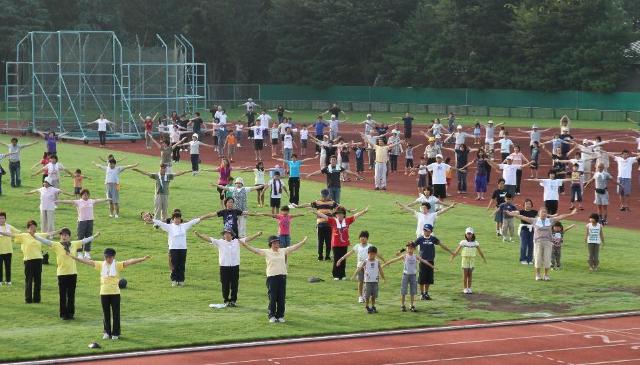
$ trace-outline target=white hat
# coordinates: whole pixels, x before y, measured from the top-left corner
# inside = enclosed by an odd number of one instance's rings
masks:
[[[474,234],[474,229],[471,227],[467,227],[465,231],[465,234]]]
[[[590,143],[590,140],[589,140],[585,138],[584,140],[583,138],[582,144],[584,145],[588,145],[586,144]]]
[[[152,119],[151,116],[148,115],[144,118],[146,119],[149,120],[147,119]]]
[[[493,124],[493,122],[494,121],[490,120],[486,123],[491,124]]]
[[[332,119],[335,119],[336,117],[335,113],[334,115],[333,113],[331,116]]]
[[[46,181],[49,185],[53,185],[53,179],[51,177],[47,176],[44,180],[45,183]]]
[[[251,102],[254,100],[251,98],[246,99],[250,102]]]
[[[442,154],[438,154],[437,153],[436,158],[441,158],[442,159],[443,158]]]
[[[457,129],[462,129],[463,128],[462,125],[457,125]]]
[[[195,133],[191,135],[193,136],[192,137],[198,138],[198,134],[196,133]]]
[[[535,124],[533,124],[532,127],[532,129],[536,129],[539,127]]]
[[[372,114],[367,114],[366,117],[368,118],[372,117]]]
[[[513,157],[512,156],[508,156],[507,155],[506,160],[513,160]]]
[[[237,183],[244,185],[243,180],[241,177],[237,177],[236,179],[235,177],[234,184],[239,184]]]

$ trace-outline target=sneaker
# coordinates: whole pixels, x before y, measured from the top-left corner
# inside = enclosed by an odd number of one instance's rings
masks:
[[[2,284],[6,284],[4,282],[0,282],[0,287],[4,285]]]
[[[103,333],[102,339],[110,339],[110,337],[107,333]]]
[[[325,259],[325,261],[331,261],[331,257],[330,256],[326,256]]]
[[[425,292],[425,300],[432,300],[432,299],[427,292],[426,294]]]
[[[378,312],[375,306],[372,306],[371,309],[373,313],[378,313]]]
[[[171,285],[172,287],[176,287],[177,286],[177,282],[175,281],[171,281]]]
[[[550,281],[550,277],[547,275],[546,274],[543,278],[544,281]]]
[[[113,218],[113,214],[109,214],[109,217],[112,218]]]
[[[372,314],[373,312],[371,308],[367,306],[365,307],[368,314]]]
[[[405,305],[401,305],[401,312],[406,312],[406,306]]]
[[[543,279],[538,275],[536,275],[535,278],[536,281],[539,281]]]
[[[333,280],[335,281],[339,281],[340,279],[341,278],[334,277]]]
[[[422,293],[420,299],[421,300],[427,300],[425,294],[426,293]]]
[[[280,323],[285,323],[285,318],[283,317],[275,320]]]
[[[322,256],[318,256],[317,260],[319,261],[323,261],[323,257]]]
[[[529,264],[526,262],[528,261],[520,261],[520,264],[525,265]]]
[[[12,282],[6,282],[7,287],[8,286],[12,286]]]
[[[182,287],[185,285],[184,281],[180,281],[182,282],[177,282],[177,286]]]
[[[227,303],[227,307],[237,307],[236,303],[232,301],[231,301]]]
[[[347,280],[347,278],[346,277],[342,277],[342,278],[339,279],[343,281]]]
[[[118,340],[119,338],[119,336],[113,336],[112,335],[111,340]]]
[[[119,216],[120,215],[116,214],[115,213],[114,218],[118,219],[116,218],[119,218]]]
[[[503,244],[504,243],[508,241],[507,240],[504,236],[502,239]]]
[[[410,311],[413,312],[417,312],[416,308],[414,308],[416,307],[412,305],[411,307],[410,305]]]
[[[274,317],[270,317],[269,320],[270,323],[276,323],[277,321],[278,320]]]
[[[473,294],[473,292],[471,288],[468,288],[467,290],[467,294]]]
[[[464,288],[463,290],[463,294],[467,294],[467,288]]]
[[[358,298],[358,303],[364,303],[364,297],[360,296]]]

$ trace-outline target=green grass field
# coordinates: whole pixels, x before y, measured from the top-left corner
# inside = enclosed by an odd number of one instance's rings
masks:
[[[55,265],[44,266],[42,304],[24,305],[21,253],[17,246],[14,250],[13,287],[0,287],[0,361],[41,358],[143,349],[426,326],[439,326],[458,320],[492,321],[550,315],[584,314],[639,309],[640,286],[632,280],[637,274],[633,252],[637,242],[636,231],[606,228],[607,244],[601,255],[601,272],[588,273],[582,227],[568,232],[563,253],[564,270],[553,273],[551,282],[533,281],[533,268],[518,264],[519,244],[497,242],[489,212],[476,207],[459,206],[438,220],[437,236],[451,249],[461,240],[465,226],[473,226],[488,258],[488,264],[478,263],[474,278],[474,296],[461,295],[461,274],[459,258],[450,264],[443,250],[437,252],[436,284],[431,291],[434,301],[418,303],[418,313],[401,313],[399,309],[399,290],[402,266],[398,264],[386,269],[387,281],[381,285],[378,316],[367,315],[357,300],[356,283],[351,281],[335,282],[331,280],[331,263],[316,261],[314,218],[310,215],[296,219],[291,231],[295,242],[307,234],[311,238],[304,248],[290,257],[286,324],[269,324],[266,317],[265,262],[247,251],[242,252],[238,309],[209,310],[208,304],[221,302],[216,250],[190,235],[185,288],[170,288],[165,234],[139,221],[139,211],[152,208],[153,181],[128,170],[122,177],[122,218],[108,219],[106,206],[97,209],[95,229],[104,233],[94,244],[96,256],[106,247],[116,247],[119,260],[151,254],[153,260],[132,267],[123,273],[130,285],[122,294],[122,340],[114,342],[101,340],[102,316],[99,299],[99,274],[86,266],[79,267],[75,321],[61,321],[58,317],[58,300]],[[408,240],[414,238],[415,220],[392,205],[394,200],[410,201],[412,197],[345,188],[342,201],[348,208],[372,208],[350,228],[353,236],[366,229],[382,255],[388,258]],[[22,229],[27,219],[38,218],[38,197],[21,195],[25,191],[39,187],[40,178],[28,178],[28,166],[39,160],[42,146],[38,145],[23,151],[23,188],[11,189],[5,175],[1,209],[8,212],[8,222]],[[214,189],[208,185],[218,177],[210,172],[194,177],[186,174],[172,183],[171,208],[180,207],[187,218],[217,210],[219,203]],[[110,151],[62,143],[58,148],[62,164],[71,169],[80,168],[92,178],[87,185],[97,198],[102,196],[104,174],[89,163]],[[56,213],[56,227],[69,226],[75,231],[76,211],[68,206],[61,206]],[[266,235],[277,232],[273,219],[250,217],[249,232],[264,231]],[[128,154],[123,164],[139,162],[144,170],[156,170],[157,158]],[[302,202],[314,200],[322,185],[305,181],[302,185]],[[200,223],[195,230],[218,236],[221,225],[217,219]],[[89,350],[86,345],[97,340],[104,347],[100,350]],[[309,276],[319,276],[324,282],[311,284],[306,281]],[[62,189],[72,191],[71,179],[65,177]],[[264,236],[253,243],[258,246],[266,247]],[[354,259],[348,261],[349,270],[354,269]],[[251,210],[256,209],[256,202],[251,200]],[[188,167],[182,162],[176,170]]]

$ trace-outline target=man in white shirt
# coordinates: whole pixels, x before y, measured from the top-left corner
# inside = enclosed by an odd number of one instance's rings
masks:
[[[119,206],[120,174],[123,171],[127,169],[137,167],[138,163],[130,165],[116,167],[116,159],[110,159],[107,166],[102,165],[92,162],[95,166],[105,171],[105,178],[106,196],[110,201],[110,212],[109,216],[112,217],[119,218]]]
[[[474,135],[463,131],[463,129],[462,125],[458,125],[456,128],[456,132],[447,135],[446,139],[444,141],[445,143],[450,139],[453,137],[455,141],[455,149],[459,149],[462,144],[465,144],[466,138],[474,138]]]
[[[261,130],[263,135],[263,139],[267,139],[269,130],[269,126],[271,125],[272,118],[268,113],[267,115],[266,110],[262,110],[260,115],[256,118],[260,123]]]
[[[432,183],[434,191],[434,196],[440,199],[444,199],[447,197],[446,186],[446,174],[449,169],[453,169],[457,171],[458,169],[447,164],[443,162],[443,156],[440,154],[436,154],[436,162],[431,164],[427,166],[428,171],[431,173]]]
[[[228,307],[235,307],[237,299],[239,278],[240,252],[240,242],[247,243],[262,235],[261,231],[249,237],[238,239],[234,238],[234,233],[230,228],[225,228],[222,233],[223,239],[216,239],[212,237],[208,237],[198,232],[194,232],[200,239],[214,246],[218,249],[218,255],[220,279],[224,304]],[[215,308],[215,304],[210,304],[210,308]]]
[[[339,124],[344,121],[337,119],[337,116],[332,114],[329,122],[330,132],[330,140],[332,141],[338,138],[339,132]]]
[[[638,157],[631,157],[628,150],[624,149],[620,156],[607,152],[609,156],[613,157],[617,164],[618,170],[617,178],[618,184],[618,191],[620,198],[620,211],[629,211],[629,207],[628,204],[631,193],[632,169],[634,164],[638,161]]]
[[[506,163],[496,164],[490,160],[487,160],[489,164],[495,168],[502,170],[503,173],[502,176],[505,181],[505,189],[507,193],[512,194],[510,195],[516,197],[517,177],[517,171],[531,164],[531,161],[524,165],[513,165],[513,156],[507,156],[505,160]]]
[[[571,181],[571,179],[556,179],[556,174],[552,169],[549,173],[549,179],[526,179],[530,181],[538,182],[543,188],[543,198],[546,210],[549,215],[554,215],[558,212],[559,193],[559,189],[562,184],[567,181]]]
[[[370,131],[374,129],[376,125],[376,121],[372,119],[372,115],[367,113],[366,118],[361,124],[364,124],[364,133],[365,135],[369,135],[370,133]]]
[[[98,126],[98,130],[100,145],[100,147],[105,147],[106,141],[106,136],[107,128],[108,124],[116,124],[106,119],[104,113],[100,113],[99,118],[96,120],[92,122],[88,123],[88,125],[93,124],[97,124]]]
[[[248,98],[247,100],[248,101],[239,105],[240,106],[244,106],[246,107],[246,111],[249,112],[251,110],[257,110],[255,109],[260,107],[260,106],[254,102],[252,98]]]

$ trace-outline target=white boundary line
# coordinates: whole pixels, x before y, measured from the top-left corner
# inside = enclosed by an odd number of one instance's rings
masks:
[[[167,355],[228,349],[245,348],[325,341],[363,338],[406,334],[427,333],[476,329],[494,328],[515,326],[591,320],[636,316],[640,316],[640,311],[623,312],[578,316],[559,317],[536,319],[516,320],[487,323],[407,329],[372,332],[355,333],[334,335],[268,340],[249,342],[176,348],[127,352],[52,359],[5,363],[0,365],[40,365],[72,363],[127,358],[148,356]]]

